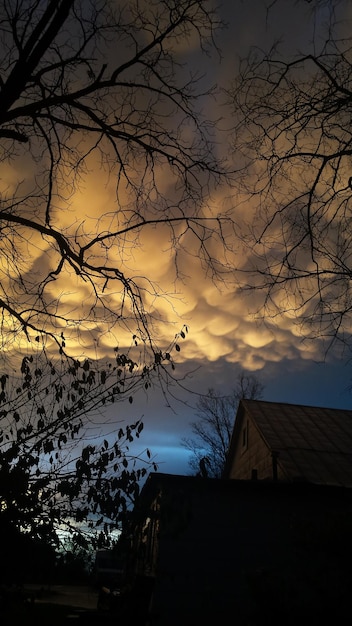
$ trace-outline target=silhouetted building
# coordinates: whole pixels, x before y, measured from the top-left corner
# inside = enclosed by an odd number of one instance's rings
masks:
[[[232,620],[237,626],[282,625],[339,623],[350,611],[352,536],[352,454],[352,412],[257,401],[243,400],[239,406],[224,480],[152,473],[145,484],[134,512],[133,571],[138,578],[149,582],[146,586],[150,591],[147,600],[149,618],[140,623],[161,626],[212,626]]]
[[[267,479],[294,481],[303,481],[318,484],[352,487],[352,411],[251,400],[242,400],[239,404],[223,478],[250,479],[254,477],[260,480]]]

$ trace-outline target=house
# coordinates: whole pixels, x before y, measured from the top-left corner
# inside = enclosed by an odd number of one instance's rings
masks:
[[[342,622],[350,607],[352,543],[352,412],[243,399],[239,406],[223,480],[190,476],[178,476],[155,473],[148,477],[134,511],[133,572],[148,592],[148,619],[140,623],[156,626],[212,626],[233,619],[237,626],[314,624]]]
[[[352,487],[352,410],[343,410],[252,400],[242,400],[239,405],[223,478],[246,480],[256,478],[262,480],[304,481],[316,484]]]
[[[352,554],[352,490],[341,487],[272,481],[221,480],[154,473],[150,475],[144,486],[136,513],[135,538],[135,572],[140,582],[145,580],[143,587],[150,590],[148,618],[138,623],[153,626],[206,626],[228,623],[229,617],[237,626],[276,625],[295,626],[299,624],[343,623],[345,614],[350,614],[350,593],[352,582],[351,558]]]

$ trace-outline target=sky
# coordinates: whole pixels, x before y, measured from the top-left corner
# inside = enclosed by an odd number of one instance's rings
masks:
[[[132,413],[143,415],[145,426],[141,443],[152,450],[160,471],[174,473],[189,473],[188,453],[180,444],[181,438],[189,435],[190,423],[195,420],[196,393],[206,393],[210,387],[221,393],[227,394],[234,385],[237,375],[242,371],[255,375],[264,386],[263,400],[341,408],[352,408],[352,395],[349,388],[352,380],[350,364],[337,345],[326,357],[320,341],[306,342],[290,319],[284,317],[274,325],[255,319],[256,299],[246,299],[235,287],[219,290],[199,273],[196,266],[182,289],[182,299],[177,308],[190,331],[182,347],[182,361],[177,364],[176,373],[191,373],[184,383],[192,392],[177,393],[181,401],[174,400],[169,408],[161,396],[138,399],[132,409]],[[295,2],[277,2],[268,12],[264,1],[256,0],[234,2],[229,0],[222,3],[221,15],[228,26],[219,39],[223,57],[220,63],[215,57],[205,70],[209,79],[224,85],[235,75],[239,57],[245,57],[252,45],[267,49],[275,41],[280,41],[283,49],[293,53],[305,50],[308,42],[319,38],[319,30],[326,20],[329,7],[322,8],[315,16],[308,19]],[[159,280],[167,279],[160,270]],[[226,189],[221,189],[221,196],[226,197]]]
[[[190,424],[194,419],[198,394],[205,394],[210,387],[225,395],[230,393],[240,372],[254,374],[264,386],[263,400],[352,409],[352,395],[349,389],[352,378],[350,364],[337,346],[325,357],[322,342],[306,342],[290,316],[283,316],[274,323],[258,319],[255,314],[262,297],[255,293],[244,297],[235,283],[219,286],[206,277],[198,264],[188,262],[183,267],[186,277],[170,300],[162,303],[161,309],[168,323],[171,337],[187,324],[188,333],[176,358],[176,374],[182,381],[182,386],[171,388],[171,394],[166,399],[158,390],[135,397],[133,404],[119,407],[119,419],[134,420],[142,418],[145,426],[139,444],[130,448],[137,453],[148,447],[161,472],[189,473],[188,452],[181,446],[181,438],[190,435]],[[290,54],[306,49],[307,42],[319,39],[319,32],[327,16],[329,2],[314,16],[303,13],[299,3],[279,0],[275,3],[268,0],[223,0],[218,13],[227,25],[218,37],[222,58],[215,54],[201,62],[196,49],[182,50],[183,61],[196,67],[204,76],[203,85],[228,87],[236,75],[240,57],[246,57],[253,45],[266,50],[276,40]],[[168,250],[166,233],[158,229],[149,233],[143,241],[143,248],[131,250],[130,261],[135,270],[151,275],[163,290],[169,291],[174,278],[172,254]],[[97,213],[106,211],[114,197],[115,183],[101,170],[97,176],[93,162],[91,171],[75,194],[71,210],[60,217],[63,227],[75,218],[89,223],[89,207],[94,206]],[[215,100],[208,100],[209,114],[215,116],[222,114],[221,131],[217,139],[219,153],[228,149],[225,138],[231,135],[232,113]],[[73,287],[60,302],[69,310],[73,301],[84,304],[84,291],[75,292]],[[212,201],[220,206],[231,202],[232,191],[224,186],[218,189]],[[235,265],[247,253],[235,238],[233,257]],[[100,337],[99,353],[110,348],[108,332]],[[16,185],[16,176],[8,170],[6,183]],[[45,262],[43,253],[37,260],[38,264]],[[27,166],[23,160],[21,176]],[[44,243],[33,241],[38,247]],[[113,412],[108,416],[114,421]],[[148,303],[153,306],[153,297]]]

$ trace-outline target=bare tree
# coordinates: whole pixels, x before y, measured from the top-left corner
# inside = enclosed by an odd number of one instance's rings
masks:
[[[243,398],[258,399],[262,397],[264,387],[255,376],[242,373],[237,377],[237,382],[230,395],[222,395],[213,389],[209,389],[207,395],[201,395],[197,404],[197,420],[191,423],[191,429],[194,436],[182,439],[182,446],[192,453],[188,464],[195,475],[199,473],[214,478],[221,478],[226,459],[239,402]]]
[[[253,209],[254,219],[249,227],[250,261],[243,268],[249,289],[264,290],[264,311],[266,319],[272,319],[284,313],[301,325],[305,336],[325,338],[327,349],[338,339],[351,346],[350,333],[352,302],[351,279],[352,275],[351,204],[352,179],[351,174],[352,134],[351,118],[352,88],[352,55],[350,22],[345,21],[347,6],[346,2],[314,3],[315,9],[329,5],[329,26],[324,33],[320,30],[307,52],[288,59],[274,46],[267,56],[257,49],[243,62],[240,75],[231,94],[238,117],[235,132],[235,145],[243,159],[242,190]]]
[[[192,254],[215,278],[228,269],[215,258],[210,241],[217,237],[226,246],[223,227],[228,217],[212,214],[209,204],[211,189],[224,178],[224,170],[213,154],[211,136],[215,121],[207,121],[201,113],[201,101],[209,92],[202,87],[202,78],[184,64],[183,48],[191,45],[206,54],[214,44],[214,33],[220,23],[205,0],[161,0],[121,2],[113,0],[19,0],[15,2],[5,0],[0,7],[0,126],[2,182],[0,214],[1,230],[0,296],[2,345],[7,349],[19,334],[48,346],[56,342],[63,351],[69,351],[69,340],[86,346],[83,336],[96,328],[101,335],[106,327],[117,336],[125,331],[154,347],[151,320],[160,319],[157,300],[165,296],[150,276],[133,272],[133,250],[143,247],[143,239],[156,228],[168,228],[166,240],[175,257],[174,279],[180,278],[179,255]],[[87,206],[80,218],[73,213],[77,196],[88,177],[106,181],[109,175],[115,179],[115,196],[107,207]],[[147,296],[153,299],[153,312],[145,305]],[[83,303],[74,298],[84,289]]]
[[[202,104],[211,91],[185,61],[185,50],[191,49],[206,55],[215,47],[214,34],[220,23],[206,0],[132,0],[128,3],[116,0],[4,0],[0,7],[0,336],[2,360],[0,421],[1,525],[4,534],[11,523],[35,536],[53,536],[62,523],[77,529],[83,522],[105,530],[117,524],[138,489],[138,481],[148,465],[138,466],[127,450],[130,441],[141,432],[143,424],[116,426],[115,437],[89,439],[92,415],[121,398],[132,400],[137,388],[149,389],[155,376],[167,378],[173,350],[180,351],[179,339],[185,338],[185,328],[168,344],[159,345],[161,313],[157,304],[168,297],[144,268],[134,268],[134,254],[154,231],[160,228],[174,267],[170,282],[183,279],[181,259],[187,254],[216,280],[232,269],[213,250],[218,241],[226,253],[226,231],[232,227],[231,217],[212,213],[210,192],[224,179],[225,171],[214,155],[212,137],[216,120],[208,121],[202,114]],[[77,210],[80,194],[91,178],[99,190],[110,184],[105,204],[84,195],[86,206]],[[111,361],[88,359],[112,351]]]

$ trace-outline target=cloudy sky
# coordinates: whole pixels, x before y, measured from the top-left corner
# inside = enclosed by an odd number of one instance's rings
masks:
[[[264,386],[264,400],[336,407],[352,408],[352,395],[349,391],[352,368],[336,346],[325,359],[323,346],[319,341],[306,342],[291,316],[284,315],[273,323],[259,319],[256,314],[263,295],[258,293],[242,294],[234,281],[218,286],[207,277],[196,260],[180,260],[180,267],[185,277],[174,292],[174,258],[168,242],[168,233],[159,228],[151,231],[140,242],[140,247],[131,247],[128,263],[133,274],[152,277],[162,292],[170,293],[170,298],[159,302],[159,310],[169,324],[161,331],[172,337],[186,324],[189,330],[176,360],[176,374],[182,381],[182,385],[171,389],[171,395],[166,398],[159,392],[139,395],[131,406],[119,407],[119,418],[136,419],[143,417],[145,427],[138,450],[148,447],[152,452],[161,472],[188,473],[188,454],[180,445],[181,438],[189,434],[189,425],[194,419],[197,394],[206,392],[211,387],[224,395],[230,392],[240,372],[255,374]],[[318,42],[328,15],[330,2],[322,3],[322,8],[314,14],[293,0],[223,0],[219,13],[226,26],[217,39],[222,54],[201,60],[196,48],[180,50],[182,61],[203,74],[204,88],[216,84],[227,89],[237,74],[240,57],[245,58],[253,45],[266,50],[275,42],[280,42],[281,51],[290,54],[305,51]],[[70,210],[62,213],[60,220],[62,229],[76,221],[79,228],[89,229],[98,215],[106,214],[114,203],[116,183],[106,170],[98,173],[93,161],[91,169],[73,196]],[[220,96],[207,102],[209,117],[221,117],[217,139],[219,153],[229,154],[236,163],[236,153],[231,151],[231,130],[234,124],[234,112],[226,107]],[[85,293],[83,288],[64,286],[57,281],[52,286],[52,297],[60,297],[62,315],[76,306],[85,306]],[[233,190],[224,185],[213,194],[212,204],[220,208],[233,206],[237,221],[250,215],[251,207],[249,200],[238,208]],[[33,175],[25,158],[2,174],[8,188],[16,188],[19,170],[23,180]],[[231,259],[234,267],[241,267],[248,258],[249,250],[244,248],[233,233]],[[105,328],[95,349],[102,356],[111,350],[111,338]],[[32,242],[41,252],[36,261],[39,266],[46,262],[42,238],[37,241],[34,236]],[[154,292],[146,301],[152,309],[155,299]],[[109,230],[109,214],[100,227]],[[82,329],[80,349],[84,343],[86,329]],[[217,241],[213,242],[213,253],[217,254]]]
[[[324,406],[352,408],[352,395],[349,390],[351,379],[351,367],[337,347],[325,357],[322,343],[318,341],[311,343],[305,341],[291,318],[284,316],[273,325],[261,322],[254,314],[258,304],[256,295],[247,298],[234,287],[218,289],[200,273],[199,267],[190,268],[176,308],[183,322],[189,326],[189,333],[182,347],[182,354],[176,370],[181,374],[192,373],[185,379],[185,386],[194,393],[176,392],[189,406],[175,400],[169,408],[162,397],[141,398],[133,407],[132,413],[145,415],[145,429],[142,442],[154,452],[161,472],[189,473],[187,452],[180,446],[180,438],[188,434],[190,421],[194,420],[195,393],[205,393],[210,386],[226,394],[232,387],[238,373],[243,370],[256,375],[263,384],[265,400]],[[227,25],[219,40],[222,51],[221,62],[215,56],[205,69],[208,80],[226,86],[235,75],[240,57],[245,57],[252,45],[267,49],[276,41],[280,41],[280,48],[291,54],[306,51],[309,43],[319,41],[320,33],[328,17],[329,3],[314,15],[303,11],[296,2],[265,3],[261,0],[239,1],[228,0],[222,3],[221,14]],[[166,285],[169,277],[167,264],[158,267],[158,280]],[[228,190],[224,188],[219,191],[218,203],[229,194]],[[151,240],[149,262],[153,264],[153,246],[157,243]],[[226,118],[223,122],[231,127],[231,118]],[[265,4],[274,5],[268,12]],[[244,253],[238,245],[237,254]]]

